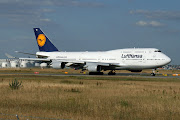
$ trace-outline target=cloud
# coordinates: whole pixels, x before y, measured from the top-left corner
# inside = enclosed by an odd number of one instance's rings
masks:
[[[160,27],[165,26],[159,22],[155,21],[152,21],[148,23],[150,24],[150,25],[154,27]]]
[[[29,1],[25,0],[0,0],[0,4],[18,4],[24,6],[22,5],[28,6],[26,5],[35,6],[40,6],[38,7],[43,6],[68,6],[83,7],[101,7],[106,6],[103,3],[99,2],[87,2],[76,0],[42,0],[44,1],[40,0],[27,0]]]
[[[129,12],[132,14],[142,15],[146,17],[146,18],[157,19],[164,20],[168,20],[179,21],[180,19],[180,11],[155,11],[141,10],[134,10],[133,12],[133,10]]]
[[[102,3],[94,2],[84,2],[80,1],[82,2],[75,0],[53,0],[57,2],[52,2],[52,1],[50,2],[54,3],[59,6],[67,6],[82,7],[102,7],[106,6]]]
[[[51,19],[45,18],[44,19],[40,19],[40,21],[49,22],[51,22]]]
[[[135,23],[137,24],[135,25],[146,27],[144,26],[155,27],[161,27],[165,25],[157,21],[139,21]]]
[[[32,1],[34,0],[29,0],[29,2],[28,2],[25,0],[21,0],[19,1],[23,1],[28,4],[36,5],[51,6],[67,6],[82,7],[103,7],[104,5],[103,3],[97,2],[84,2],[76,0],[42,0],[44,1],[40,0],[36,0],[36,2]]]
[[[143,21],[139,21],[135,24],[141,26],[147,26],[149,24],[147,22]]]
[[[103,7],[104,5],[103,3],[93,2],[84,2],[76,0],[35,0],[0,0],[0,17],[2,18],[0,24],[2,26],[4,26],[4,24],[10,24],[8,23],[18,26],[24,26],[24,24],[33,26],[31,25],[48,24],[56,24],[54,21],[47,17],[49,13],[54,13],[57,11],[53,8],[56,7],[97,7]],[[9,23],[6,22],[9,21]],[[13,23],[17,22],[16,23],[16,24]]]

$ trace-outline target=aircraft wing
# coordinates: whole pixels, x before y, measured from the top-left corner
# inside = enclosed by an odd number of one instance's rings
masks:
[[[46,61],[47,62],[52,60],[49,59],[37,58],[20,58],[18,59],[23,60],[36,61]]]
[[[110,63],[100,62],[96,62],[82,61],[71,60],[65,59],[64,60],[62,59],[60,60],[52,60],[53,63],[53,61],[56,62],[62,62],[75,64],[79,64],[90,65],[94,65],[107,66],[119,66],[119,63]]]
[[[89,66],[96,66],[111,67],[120,67],[120,64],[118,63],[113,63],[97,62],[82,61],[78,61],[69,59],[68,61],[68,59],[64,60],[66,59],[62,60],[64,59],[58,60],[56,59],[52,60],[54,59],[40,58],[18,58],[22,60],[36,61],[47,62],[52,62],[49,64],[52,64],[50,65],[54,67],[52,68],[58,68],[61,63],[67,64],[66,65],[67,67],[71,67],[77,69],[83,69],[88,67]]]
[[[98,62],[86,62],[87,67],[89,65],[94,65],[107,66],[120,66],[120,64],[118,63],[112,63]]]
[[[30,55],[36,56],[36,54],[28,53],[17,51],[14,52],[19,53]]]
[[[58,68],[56,69],[60,68],[64,68],[64,66],[69,67],[76,69],[83,69],[81,70],[87,69],[92,66],[94,67],[96,66],[100,66],[105,68],[109,68],[109,67],[113,68],[116,67],[120,67],[120,64],[118,63],[112,63],[96,62],[83,61],[69,60],[65,59],[67,60],[59,60],[55,59],[57,60],[51,60],[52,62],[51,61],[50,66],[53,68]]]

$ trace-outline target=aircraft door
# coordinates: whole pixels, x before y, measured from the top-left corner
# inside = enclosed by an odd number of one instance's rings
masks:
[[[98,62],[101,62],[101,55],[99,55],[97,59]]]

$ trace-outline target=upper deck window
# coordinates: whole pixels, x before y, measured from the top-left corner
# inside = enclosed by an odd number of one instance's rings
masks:
[[[160,50],[156,50],[153,52],[162,52]]]
[[[144,53],[144,51],[135,51],[135,53]]]
[[[123,51],[123,53],[132,53],[132,51]]]

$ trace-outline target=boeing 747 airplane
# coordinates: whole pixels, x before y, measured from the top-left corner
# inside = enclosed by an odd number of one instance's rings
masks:
[[[102,70],[103,71],[110,70],[109,75],[115,75],[115,70],[128,70],[132,72],[140,72],[144,69],[155,69],[161,67],[170,63],[171,59],[160,51],[159,49],[153,48],[133,48],[119,49],[106,51],[98,52],[60,52],[52,43],[48,38],[41,30],[40,28],[34,28],[34,31],[39,49],[39,52],[35,53],[37,58],[20,58],[23,59],[36,60],[40,61],[49,62],[51,67],[53,68],[57,68],[62,69],[68,67],[70,67],[76,69],[88,70],[90,75],[93,74],[103,74]]]

